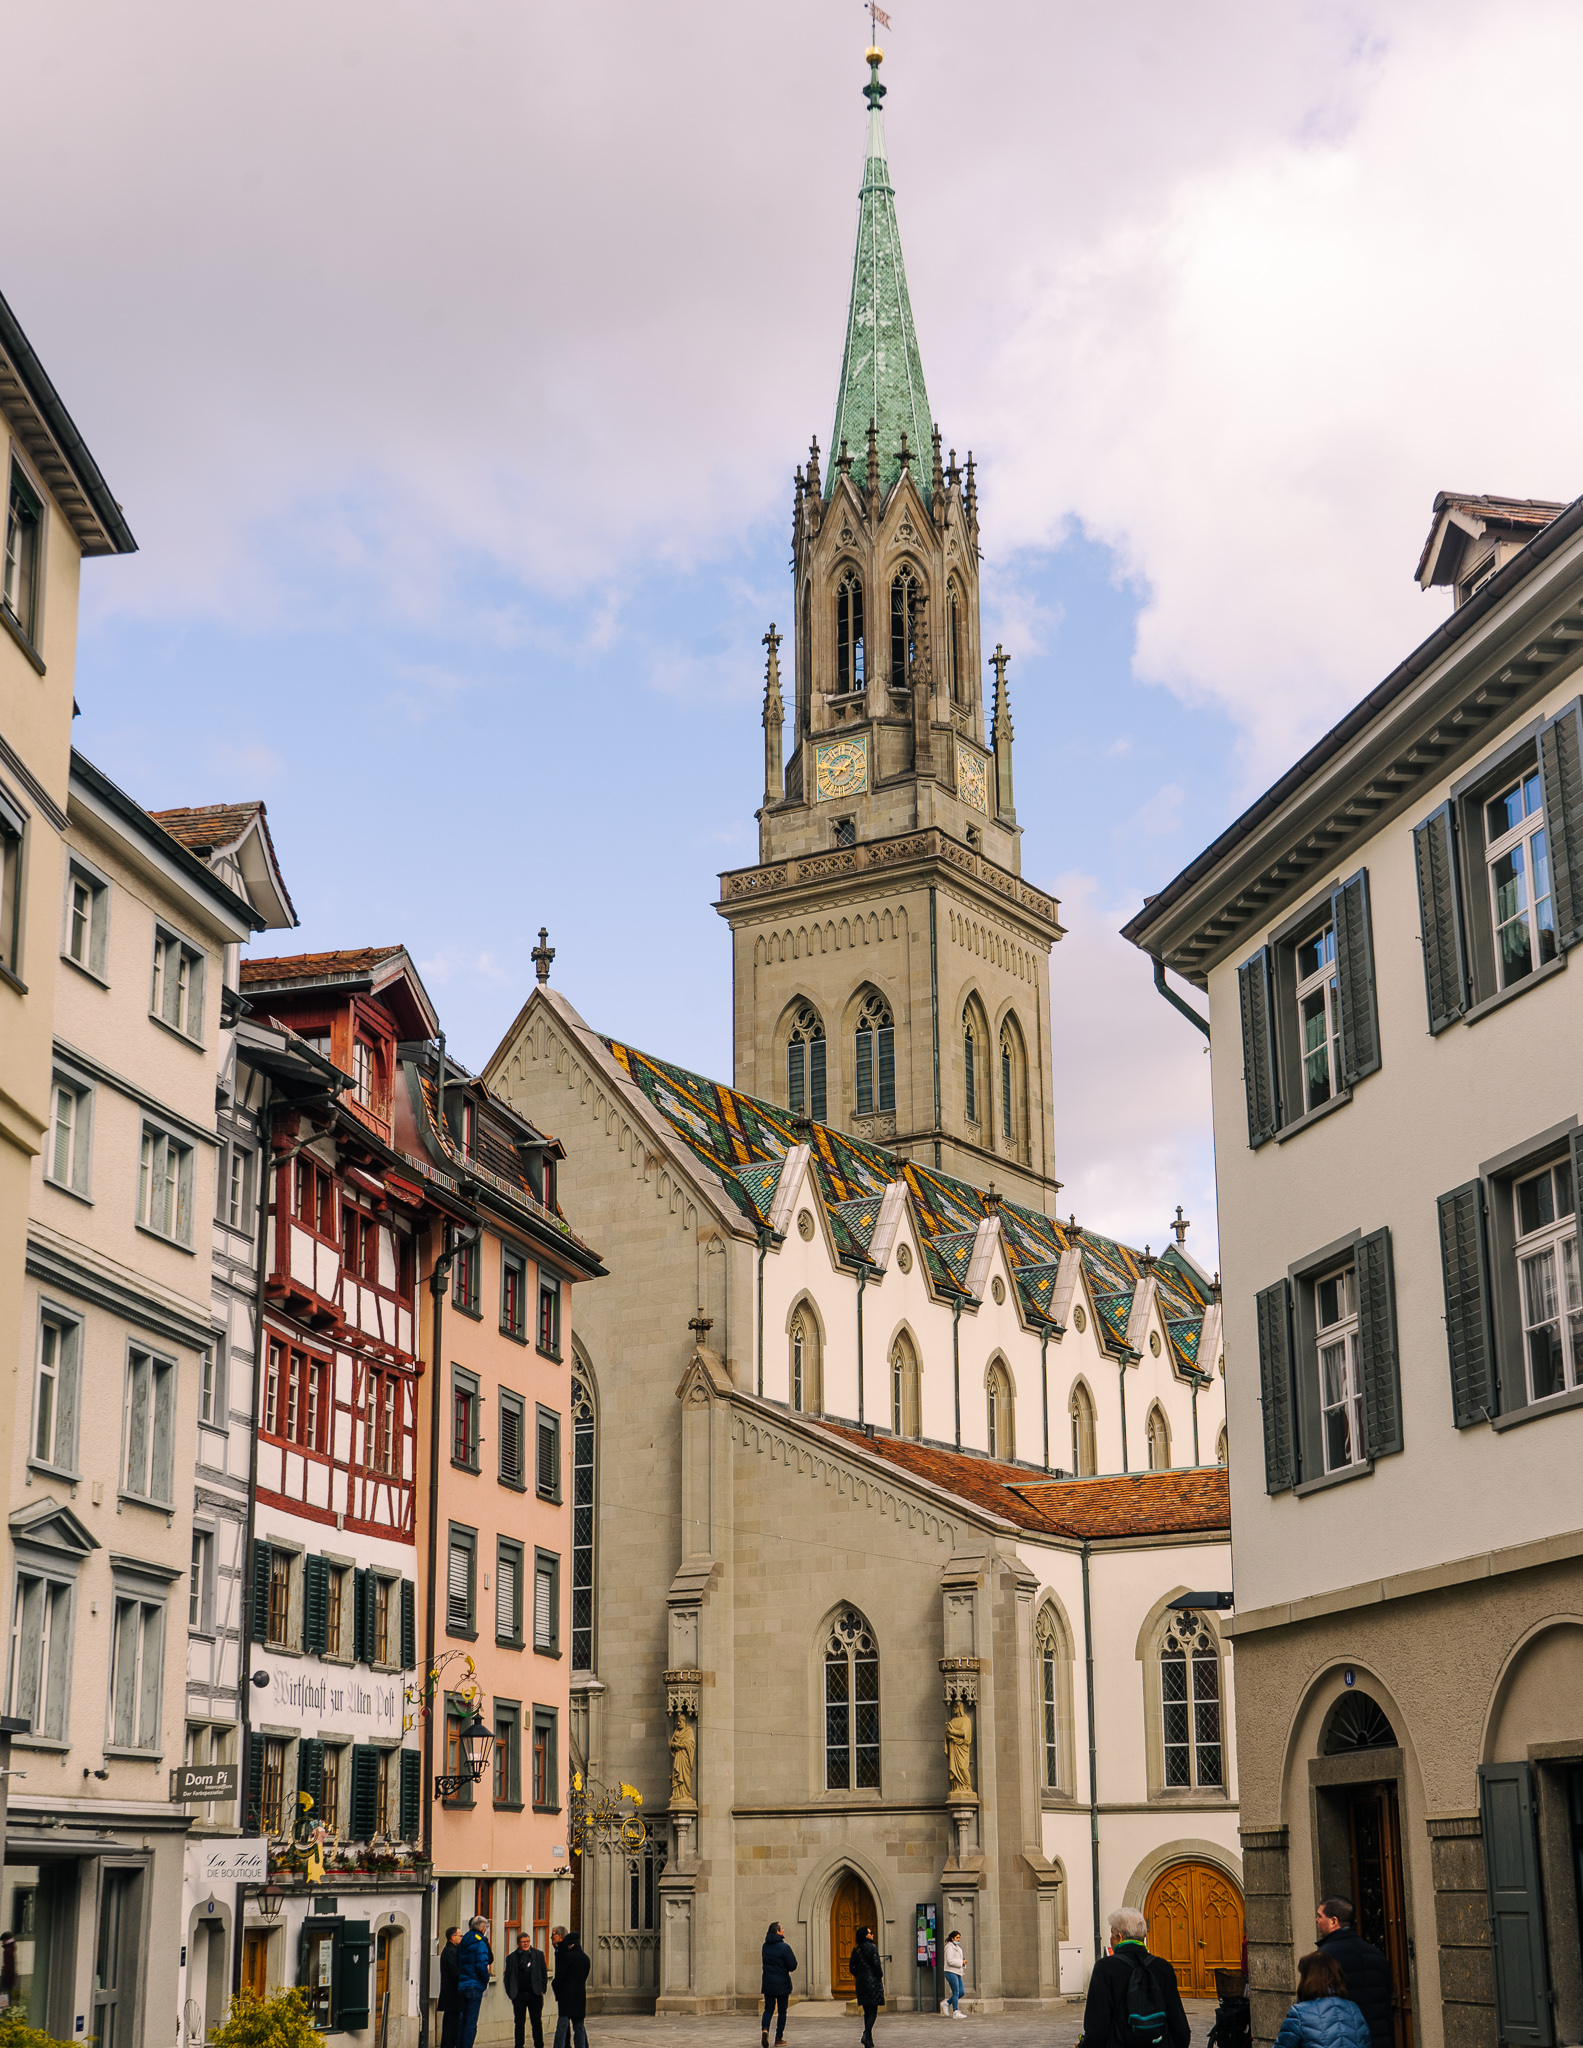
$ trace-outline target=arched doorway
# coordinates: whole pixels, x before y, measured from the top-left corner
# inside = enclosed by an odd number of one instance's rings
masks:
[[[1243,1901],[1235,1882],[1207,1862],[1189,1861],[1170,1866],[1153,1881],[1144,1906],[1150,1950],[1173,1964],[1183,1996],[1216,1997],[1215,1969],[1240,1970],[1244,1925]]]
[[[833,1997],[849,1999],[855,1995],[855,1987],[849,1964],[859,1926],[878,1928],[878,1918],[872,1894],[863,1880],[854,1873],[848,1873],[835,1893],[831,1908],[831,1983]]]

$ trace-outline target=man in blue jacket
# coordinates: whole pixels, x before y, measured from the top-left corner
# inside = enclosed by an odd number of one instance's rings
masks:
[[[474,2048],[481,2001],[491,1979],[493,1957],[488,1938],[488,1921],[476,1916],[469,1922],[469,1929],[459,1945],[457,1972],[460,2020],[457,2037],[457,2048]]]

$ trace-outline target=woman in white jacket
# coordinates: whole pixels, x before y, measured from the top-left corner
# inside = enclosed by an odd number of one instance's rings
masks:
[[[964,1955],[958,1930],[951,1930],[947,1935],[944,1952],[944,1972],[950,1993],[949,1998],[941,2003],[941,2014],[953,2017],[962,2017],[959,2009],[963,1991]]]

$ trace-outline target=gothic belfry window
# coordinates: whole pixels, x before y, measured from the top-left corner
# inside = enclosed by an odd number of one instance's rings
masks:
[[[788,1108],[794,1116],[809,1115],[814,1121],[825,1122],[827,1110],[826,1072],[826,1046],[823,1026],[812,1006],[806,1006],[798,1012],[788,1044],[787,1057]]]
[[[849,569],[842,577],[837,594],[837,673],[836,692],[841,693],[862,690],[865,685],[866,657],[863,586],[855,571]]]
[[[960,705],[966,702],[962,607],[958,589],[953,582],[948,591],[945,647],[951,700]]]
[[[1002,1102],[1002,1136],[1010,1142],[1015,1136],[1014,1099],[1013,1094],[1014,1058],[1010,1029],[1003,1026],[1000,1039],[1001,1094]]]
[[[894,1026],[891,1013],[881,997],[873,993],[865,999],[858,1021],[855,1043],[855,1113],[859,1118],[895,1110]]]
[[[595,1409],[590,1389],[580,1373],[574,1369],[571,1384],[571,1406],[573,1423],[572,1468],[572,1664],[575,1671],[593,1671],[595,1564]]]
[[[853,1609],[842,1610],[832,1624],[825,1648],[825,1698],[826,1788],[831,1789],[877,1789],[880,1784],[879,1757],[879,1664],[877,1646],[865,1619]]]
[[[904,564],[894,577],[891,588],[891,686],[898,689],[910,687],[912,666],[916,655],[917,613],[919,596],[916,575],[910,566]]]
[[[963,1041],[964,1061],[966,1121],[971,1124],[978,1124],[978,1106],[975,1031],[971,1012],[965,1012],[963,1022],[964,1037]]]

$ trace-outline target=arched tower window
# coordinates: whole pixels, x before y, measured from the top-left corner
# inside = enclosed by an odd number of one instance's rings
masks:
[[[789,1404],[796,1413],[820,1413],[822,1399],[820,1341],[818,1326],[810,1308],[805,1303],[794,1312],[789,1328]]]
[[[986,1383],[988,1453],[991,1458],[1009,1462],[1015,1459],[1015,1418],[1014,1401],[1009,1374],[1004,1364],[997,1360],[991,1367]]]
[[[1147,1430],[1149,1469],[1155,1471],[1169,1470],[1171,1466],[1171,1451],[1169,1426],[1161,1405],[1157,1402],[1152,1405],[1148,1415]]]
[[[1052,1790],[1063,1789],[1065,1755],[1069,1731],[1070,1711],[1071,1653],[1069,1639],[1053,1605],[1047,1601],[1040,1611],[1035,1627],[1035,1642],[1043,1787]]]
[[[891,590],[891,687],[910,688],[913,664],[916,657],[917,616],[919,605],[919,587],[916,575],[910,565],[903,564],[893,579]]]
[[[962,706],[967,701],[962,603],[954,581],[948,589],[945,646],[951,699],[955,703]]]
[[[921,1390],[918,1363],[910,1340],[904,1331],[897,1334],[890,1355],[891,1425],[895,1435],[917,1438],[921,1433]]]
[[[1073,1389],[1070,1404],[1072,1432],[1072,1468],[1075,1476],[1093,1476],[1097,1471],[1097,1459],[1095,1413],[1092,1398],[1087,1387],[1080,1382]]]
[[[805,582],[802,595],[801,614],[801,633],[798,651],[796,705],[796,718],[793,738],[794,744],[800,743],[810,728],[811,674],[812,670],[811,607],[811,585]]]
[[[1161,1642],[1160,1659],[1164,1785],[1169,1789],[1222,1789],[1224,1782],[1220,1657],[1217,1641],[1202,1615],[1186,1612],[1172,1616]]]
[[[859,1118],[895,1110],[895,1069],[893,1020],[889,1008],[876,992],[864,999],[857,1026],[855,1046],[855,1113]]]
[[[841,579],[837,593],[837,693],[861,690],[865,685],[866,656],[863,586],[855,571],[848,569]]]
[[[879,1789],[880,1780],[879,1663],[876,1641],[865,1619],[854,1609],[842,1609],[832,1623],[825,1647],[824,1670],[826,1785],[828,1789]]]
[[[1015,1060],[1009,1026],[1003,1026],[1000,1036],[1000,1069],[1002,1112],[1002,1136],[1009,1142],[1015,1139],[1014,1081]]]
[[[978,1103],[978,1052],[973,1014],[970,1007],[963,1012],[963,1039],[965,1094],[965,1112],[967,1122],[975,1125],[979,1122]]]
[[[571,1597],[572,1669],[579,1671],[594,1671],[595,1609],[596,1418],[592,1392],[575,1364],[571,1382],[572,1440],[572,1584]]]
[[[1216,1463],[1223,1469],[1228,1467],[1228,1432],[1226,1424],[1222,1424],[1217,1436],[1216,1449]]]
[[[793,1025],[787,1051],[787,1092],[789,1109],[794,1116],[807,1115],[817,1122],[825,1122],[827,1110],[826,1075],[826,1048],[823,1024],[812,1006],[804,1006],[798,1013]]]

